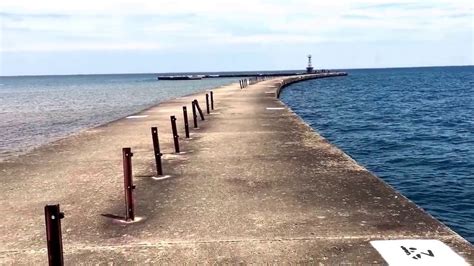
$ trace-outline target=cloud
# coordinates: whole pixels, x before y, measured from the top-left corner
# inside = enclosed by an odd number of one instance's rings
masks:
[[[165,0],[150,1],[144,0],[106,0],[102,1],[90,0],[73,1],[53,0],[36,1],[20,0],[4,0],[0,2],[1,38],[0,51],[46,51],[132,49],[157,50],[190,49],[196,45],[210,45],[214,46],[285,43],[289,45],[307,44],[327,42],[387,41],[400,39],[413,40],[438,40],[442,34],[453,31],[462,32],[472,31],[473,7],[469,0],[454,1],[442,0],[434,0],[418,3],[412,0],[389,1],[379,0],[361,0],[356,2],[351,0],[327,1],[302,0],[286,1],[255,0],[251,1],[233,0],[222,1],[212,0],[191,1]]]
[[[343,15],[342,18],[348,19],[363,20],[371,20],[376,19],[376,17],[367,15],[348,14],[347,15]]]
[[[357,8],[362,9],[406,9],[411,10],[422,9],[433,8],[433,5],[428,4],[426,3],[406,2],[395,2],[391,3],[384,3],[376,4],[362,5]]]

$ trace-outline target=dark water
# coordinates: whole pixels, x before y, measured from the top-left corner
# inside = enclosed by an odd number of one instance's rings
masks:
[[[139,111],[163,101],[195,92],[234,82],[236,78],[227,78],[179,81],[158,81],[155,74],[128,74],[124,75],[86,75],[52,76],[8,77],[0,77],[0,161],[28,151],[33,148],[75,132],[109,122]]]
[[[350,76],[301,82],[290,86],[283,91],[281,99],[322,135],[342,149],[360,163],[390,184],[410,199],[474,244],[474,66],[464,67],[415,68],[370,70],[348,70]]]

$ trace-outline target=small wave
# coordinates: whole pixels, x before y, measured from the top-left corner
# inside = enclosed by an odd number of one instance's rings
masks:
[[[474,115],[474,109],[465,104],[441,104],[445,103],[463,103],[472,97],[472,81],[462,77],[474,75],[474,67],[461,68],[386,69],[383,75],[377,70],[353,70],[348,77],[335,80],[328,79],[324,81],[316,80],[294,84],[282,92],[282,100],[307,122],[328,139],[332,141],[355,159],[392,185],[410,199],[450,226],[469,241],[474,243],[474,215],[463,216],[462,213],[472,213],[474,202],[472,195],[474,168],[472,163],[474,159],[474,132],[468,122]]]

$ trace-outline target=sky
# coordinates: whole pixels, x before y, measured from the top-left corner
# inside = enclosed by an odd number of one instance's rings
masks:
[[[314,68],[337,69],[456,65],[474,65],[474,0],[427,0],[423,1],[405,0],[339,0],[335,1],[307,0],[204,0],[196,1],[166,0],[89,0],[74,1],[54,0],[1,0],[0,5],[0,75],[45,75],[68,74],[131,73],[274,70],[305,69],[307,60],[306,55],[312,54]]]

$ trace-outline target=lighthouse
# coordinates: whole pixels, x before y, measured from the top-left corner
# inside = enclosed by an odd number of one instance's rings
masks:
[[[308,65],[306,69],[307,73],[310,74],[308,73],[313,73],[312,60],[311,62],[312,56],[310,53],[308,56],[307,54],[308,60]]]

